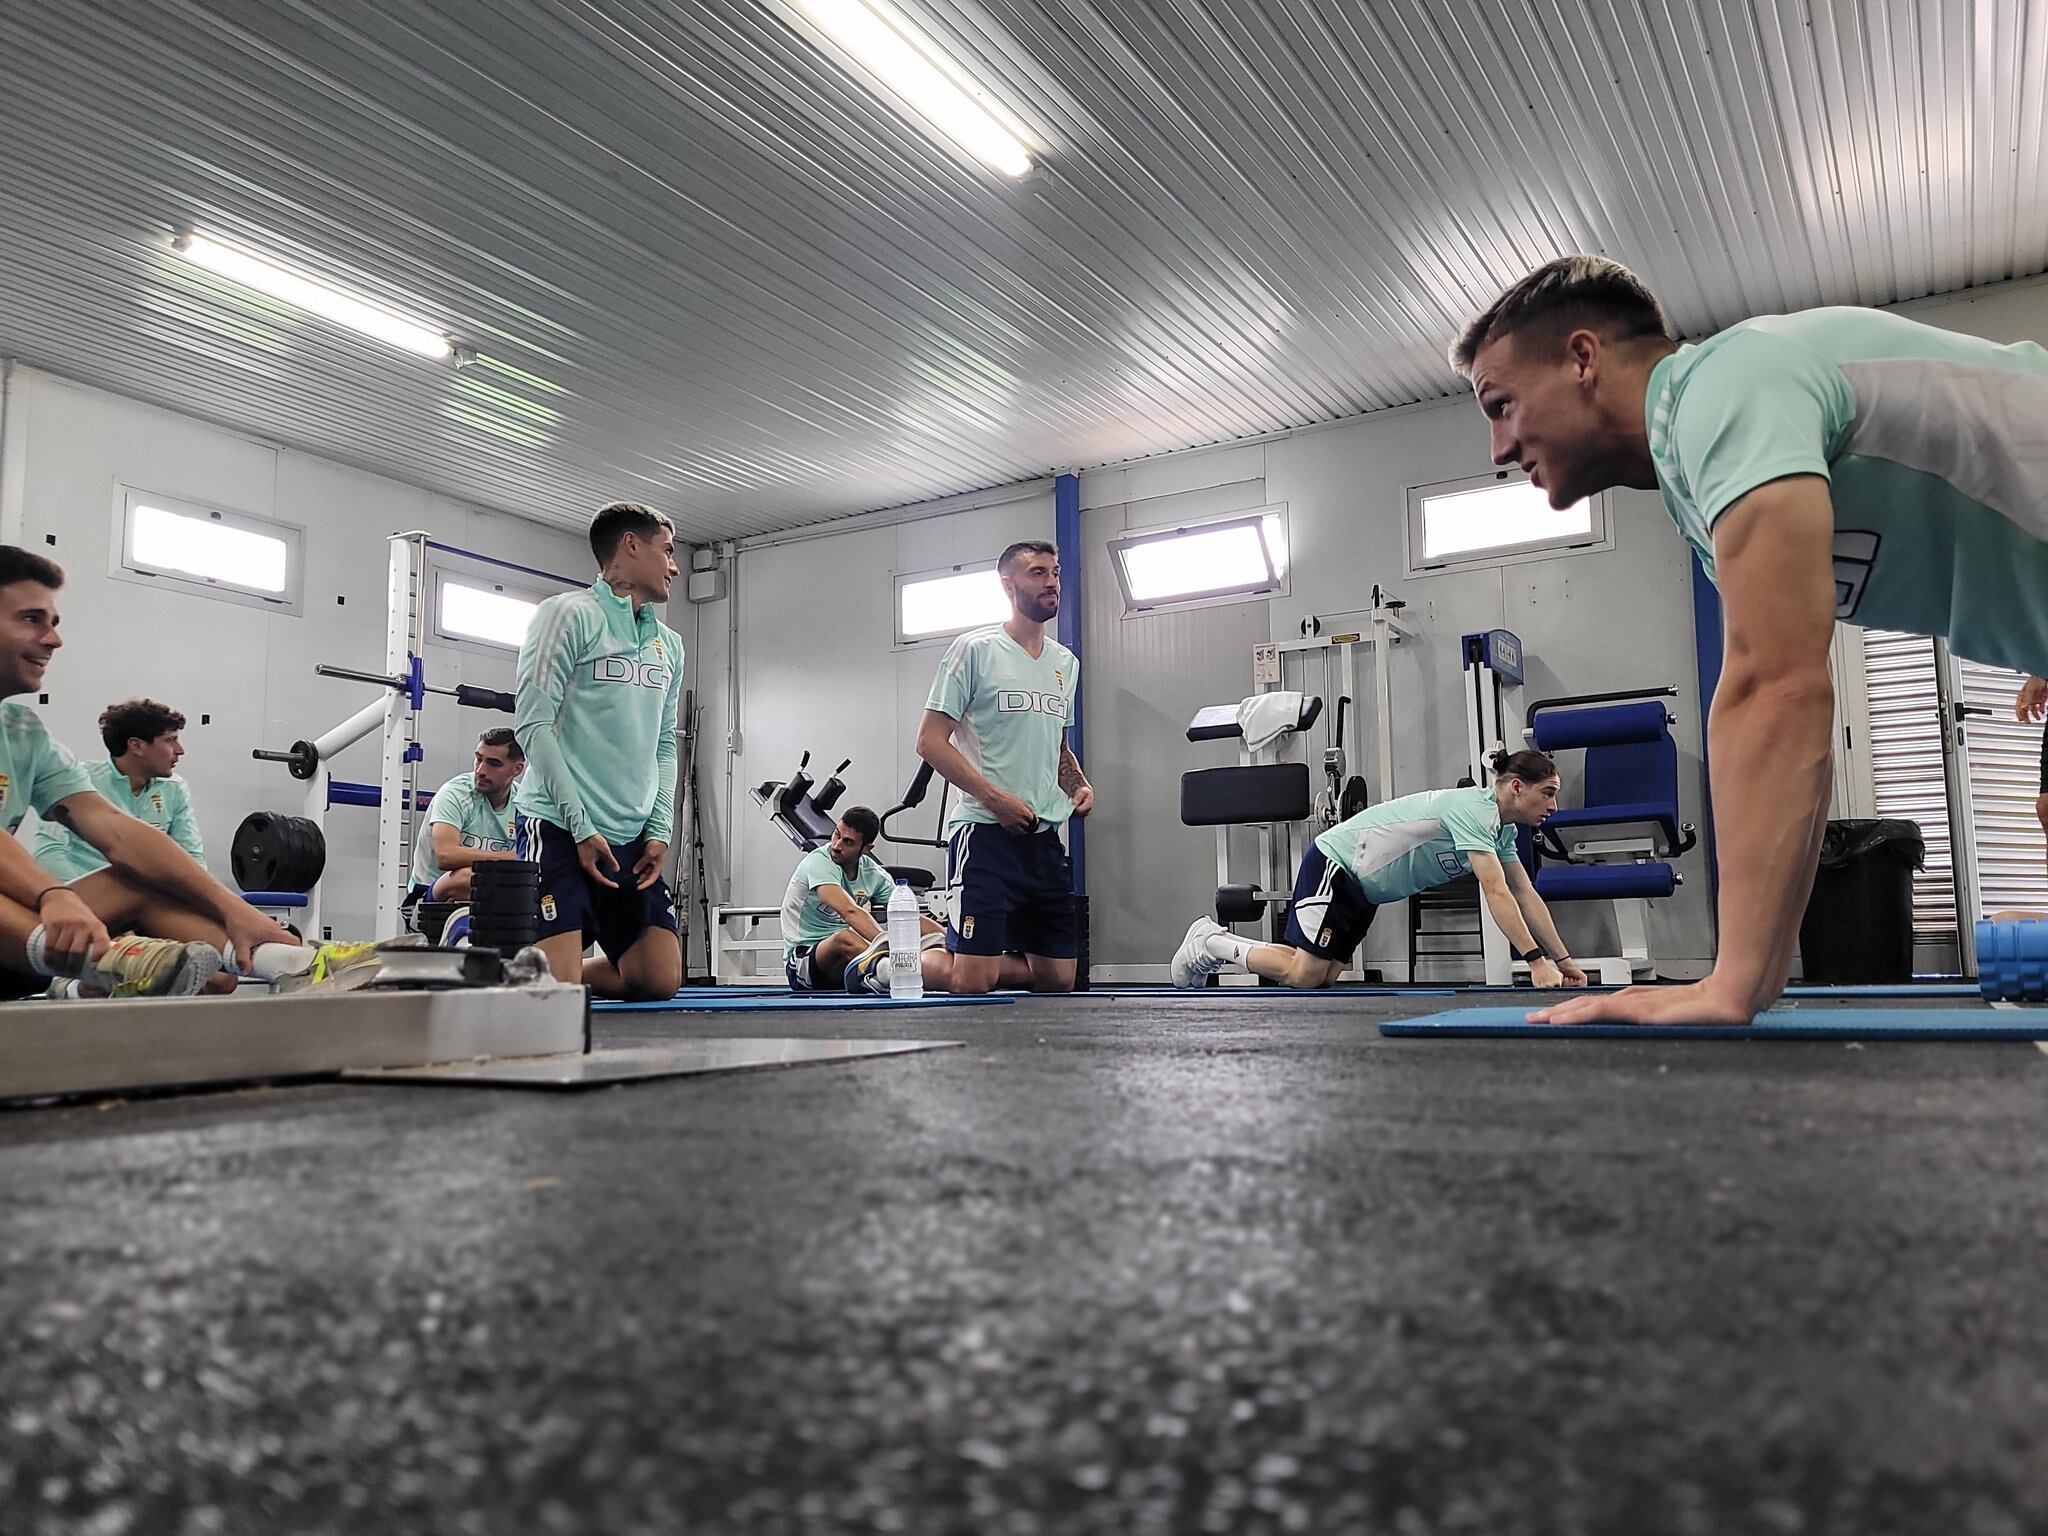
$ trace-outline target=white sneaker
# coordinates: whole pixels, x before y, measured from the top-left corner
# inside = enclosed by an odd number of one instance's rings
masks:
[[[1171,963],[1171,982],[1176,988],[1189,989],[1203,986],[1209,976],[1229,963],[1211,952],[1209,942],[1211,938],[1228,932],[1218,922],[1206,917],[1198,917],[1190,926]]]

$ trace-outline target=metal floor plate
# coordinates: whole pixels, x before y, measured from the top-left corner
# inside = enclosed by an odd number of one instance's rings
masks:
[[[441,1063],[437,1065],[348,1071],[344,1076],[355,1081],[557,1090],[575,1090],[670,1077],[724,1074],[956,1048],[962,1041],[847,1040],[736,1038],[677,1041],[627,1047],[605,1047],[586,1052]]]

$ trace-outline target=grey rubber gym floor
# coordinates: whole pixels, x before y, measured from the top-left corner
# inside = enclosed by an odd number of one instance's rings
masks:
[[[1372,1024],[1443,1000],[1312,1007],[1073,999],[869,1015],[624,1017],[602,1037],[620,1043],[676,1032],[963,1039],[966,1050],[570,1095],[325,1085],[0,1114],[0,1529],[12,1536],[294,1532],[1088,1532],[1857,1533],[2015,1536],[2048,1528],[2048,1056],[2031,1045],[1388,1042]]]

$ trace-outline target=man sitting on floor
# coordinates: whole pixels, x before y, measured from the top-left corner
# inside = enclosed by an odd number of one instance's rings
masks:
[[[152,699],[132,699],[109,706],[99,717],[100,735],[108,755],[85,768],[96,789],[118,809],[163,831],[203,867],[206,859],[184,780],[173,771],[185,754],[180,735],[187,717]],[[45,818],[38,827],[34,847],[35,861],[67,882],[108,865],[108,859],[62,824]]]
[[[879,963],[888,955],[886,936],[870,909],[875,902],[887,903],[895,883],[871,852],[879,832],[879,821],[873,809],[854,805],[842,815],[826,845],[808,852],[798,863],[787,888],[781,914],[785,972],[790,987],[797,991],[869,991],[887,994],[887,969]],[[946,990],[949,957],[943,949],[942,929],[928,918],[921,918],[921,930],[928,940],[921,959],[926,990]]]
[[[0,998],[22,998],[43,991],[54,978],[70,978],[96,993],[126,996],[190,995],[206,988],[230,991],[235,981],[223,964],[272,979],[286,976],[324,980],[344,967],[375,963],[372,945],[305,946],[223,886],[158,827],[119,810],[27,705],[0,702],[0,822],[13,834],[31,808],[75,834],[109,863],[68,882],[42,867],[15,836],[0,836]],[[0,697],[38,692],[61,639],[56,595],[65,578],[59,566],[28,550],[0,544]]]
[[[433,795],[415,843],[412,872],[412,900],[467,901],[475,867],[478,863],[516,858],[515,816],[511,803],[513,789],[526,764],[513,729],[500,727],[482,733],[475,750],[472,771],[452,777]]]

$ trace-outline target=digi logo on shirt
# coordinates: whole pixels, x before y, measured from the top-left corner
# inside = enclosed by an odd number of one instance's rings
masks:
[[[591,662],[593,681],[603,684],[622,684],[664,690],[669,686],[672,673],[670,668],[658,662],[643,662],[628,656],[598,657]]]
[[[1062,694],[1042,693],[1026,689],[1002,688],[996,691],[996,707],[1000,713],[1034,712],[1048,714],[1063,721],[1069,718],[1069,699]]]

